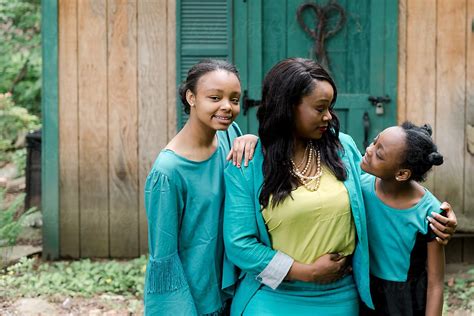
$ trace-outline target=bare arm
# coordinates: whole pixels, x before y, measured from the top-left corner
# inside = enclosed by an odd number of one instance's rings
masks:
[[[442,315],[443,301],[443,291],[444,277],[445,263],[444,246],[435,241],[432,241],[427,244],[428,250],[428,262],[427,266],[428,273],[427,301],[426,304],[426,315]]]

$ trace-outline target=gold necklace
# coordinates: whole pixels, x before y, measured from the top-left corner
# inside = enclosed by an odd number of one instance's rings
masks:
[[[292,166],[290,173],[301,183],[310,191],[314,191],[318,190],[320,184],[320,180],[323,174],[321,166],[321,157],[319,149],[315,149],[311,141],[309,141],[307,147],[309,147],[309,155],[307,159],[307,163],[301,172],[292,159],[290,159]],[[316,156],[317,163],[316,174],[313,176],[309,176],[305,173],[307,173],[311,164],[312,158],[314,156]]]

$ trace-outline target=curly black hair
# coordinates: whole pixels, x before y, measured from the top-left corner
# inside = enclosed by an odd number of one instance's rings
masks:
[[[432,134],[432,129],[430,125],[426,124],[422,126],[417,126],[410,122],[406,121],[401,126],[406,134],[406,146],[404,162],[402,164],[403,167],[412,171],[411,179],[418,182],[423,182],[426,178],[427,172],[431,169],[433,165],[441,165],[443,162],[443,156],[438,152],[437,147],[434,143],[431,136]]]
[[[238,79],[240,81],[239,73],[236,67],[232,64],[224,60],[212,59],[203,59],[196,64],[192,66],[189,70],[187,74],[186,80],[180,85],[178,93],[184,107],[184,112],[189,115],[190,111],[190,105],[186,99],[186,93],[188,89],[195,94],[198,81],[201,77],[210,72],[218,70],[225,70],[229,72],[234,74]]]

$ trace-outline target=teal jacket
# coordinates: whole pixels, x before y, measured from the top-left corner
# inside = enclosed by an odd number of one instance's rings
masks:
[[[263,155],[260,141],[255,150],[255,156],[249,163],[248,167],[238,168],[230,164],[226,167],[225,172],[226,195],[224,217],[224,240],[227,263],[224,267],[223,276],[223,287],[229,289],[236,287],[232,307],[232,315],[241,315],[251,298],[262,285],[261,273],[271,264],[275,262],[274,258],[278,257],[279,252],[272,249],[271,242],[262,216],[259,201],[260,190],[263,183]],[[352,263],[355,282],[361,298],[369,307],[373,307],[370,294],[369,275],[369,254],[367,234],[366,217],[360,181],[360,166],[361,156],[354,142],[350,136],[340,133],[340,140],[344,149],[340,154],[348,174],[344,184],[348,190],[354,222],[356,227],[358,237]]]

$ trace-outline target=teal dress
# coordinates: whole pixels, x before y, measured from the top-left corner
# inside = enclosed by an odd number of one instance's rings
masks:
[[[341,133],[339,137],[344,149],[339,154],[346,168],[349,177],[343,182],[349,194],[351,210],[357,234],[356,246],[352,260],[353,274],[330,284],[323,285],[301,282],[288,282],[283,280],[293,263],[293,259],[279,251],[272,249],[271,241],[261,211],[259,196],[263,180],[262,168],[263,164],[263,155],[260,142],[256,148],[254,157],[247,168],[237,168],[229,164],[225,171],[226,193],[224,220],[224,238],[226,255],[236,267],[233,271],[224,270],[223,281],[224,286],[235,289],[231,310],[231,315],[358,315],[358,297],[369,306],[373,308],[369,284],[369,253],[367,235],[366,217],[360,182],[360,154],[351,137]]]
[[[170,150],[163,149],[156,160],[145,184],[145,206],[148,220],[149,260],[146,273],[144,302],[146,315],[219,315],[229,297],[221,289],[223,258],[222,222],[224,198],[224,186],[223,171],[227,163],[225,159],[234,138],[242,134],[235,123],[226,131],[217,131],[219,146],[207,160],[199,162],[191,161]]]

